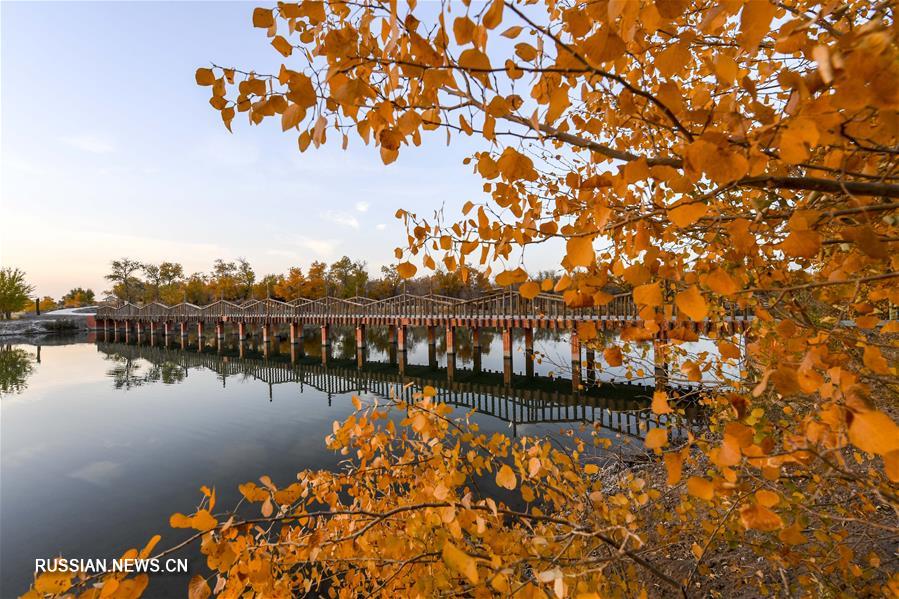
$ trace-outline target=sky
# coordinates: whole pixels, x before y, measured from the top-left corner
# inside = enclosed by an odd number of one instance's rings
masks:
[[[209,89],[195,85],[195,69],[214,63],[276,73],[282,60],[262,31],[251,26],[252,9],[260,2],[4,2],[0,3],[0,265],[24,270],[37,295],[59,297],[78,285],[99,292],[110,288],[104,278],[111,260],[125,256],[145,262],[180,261],[188,273],[210,270],[214,259],[248,258],[258,275],[286,272],[290,266],[307,267],[314,259],[331,262],[344,255],[366,261],[373,276],[394,260],[393,250],[405,240],[404,226],[393,216],[398,207],[429,215],[441,207],[454,218],[467,200],[483,200],[482,181],[461,161],[476,148],[466,139],[457,139],[447,148],[444,132],[425,135],[421,148],[402,148],[398,161],[384,167],[376,148],[352,139],[346,152],[336,143],[300,154],[294,134],[282,133],[276,119],[252,127],[238,115],[231,135],[208,103]],[[553,266],[538,255],[527,263],[532,270]]]

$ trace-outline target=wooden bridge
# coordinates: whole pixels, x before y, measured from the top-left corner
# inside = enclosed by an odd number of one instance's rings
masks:
[[[216,338],[224,338],[226,325],[236,330],[239,339],[246,339],[250,325],[258,327],[264,342],[269,342],[274,327],[287,325],[291,344],[299,344],[304,326],[320,326],[322,346],[330,345],[330,325],[355,326],[357,348],[365,350],[367,325],[389,327],[390,339],[402,354],[406,349],[407,327],[427,327],[432,340],[438,327],[445,330],[447,354],[453,355],[456,327],[467,327],[472,331],[474,347],[479,347],[479,329],[494,328],[502,331],[504,358],[509,364],[508,372],[511,377],[512,329],[524,329],[526,359],[530,365],[533,359],[533,330],[543,328],[569,331],[571,340],[572,383],[576,389],[580,386],[581,345],[578,335],[578,326],[589,321],[599,330],[611,330],[643,325],[630,292],[615,295],[606,305],[576,308],[568,307],[560,295],[542,294],[528,300],[516,292],[495,292],[472,299],[461,299],[431,294],[422,296],[403,293],[380,301],[362,297],[340,298],[300,299],[284,302],[272,299],[247,301],[239,303],[222,300],[205,306],[183,303],[171,306],[155,302],[140,306],[128,303],[118,306],[103,306],[97,311],[97,328],[117,334],[122,327],[126,335],[133,328],[139,337],[147,328],[150,335],[156,335],[159,328],[166,337],[173,335],[173,328],[177,323],[181,337],[186,337],[190,328],[196,327],[197,337],[204,337],[206,325],[214,326]],[[751,318],[749,311],[730,306],[726,317],[717,324],[728,333],[743,332]],[[697,332],[707,332],[713,326],[709,321],[695,322],[680,317],[676,305],[672,309],[669,321],[660,330],[658,337],[663,339],[670,328],[683,325]],[[592,351],[587,350],[587,363],[592,361]]]
[[[647,408],[647,402],[639,399],[640,391],[649,398],[652,388],[630,389],[631,393],[614,395],[602,390],[589,394],[566,393],[559,390],[533,389],[515,389],[513,393],[508,387],[487,382],[453,381],[439,375],[409,376],[390,370],[369,370],[308,362],[295,362],[257,357],[241,357],[159,346],[98,342],[98,349],[107,355],[120,357],[130,362],[142,359],[156,366],[170,366],[186,374],[189,369],[205,369],[215,372],[225,386],[229,378],[252,378],[268,385],[268,396],[271,401],[273,385],[290,384],[311,387],[327,395],[329,404],[333,396],[354,393],[372,393],[381,397],[412,401],[414,393],[419,392],[426,386],[436,388],[436,401],[500,419],[514,426],[543,423],[595,423],[609,430],[640,438],[651,428],[664,425],[685,435],[687,429],[700,425],[698,411],[685,418],[675,415],[657,415]],[[123,376],[140,376],[129,369]],[[132,384],[142,384],[137,377]]]

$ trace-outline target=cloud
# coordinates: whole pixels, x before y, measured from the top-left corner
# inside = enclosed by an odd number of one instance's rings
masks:
[[[114,143],[109,140],[91,134],[79,135],[81,136],[65,137],[61,138],[62,142],[70,146],[83,151],[96,154],[102,154],[114,152],[115,148]]]
[[[320,214],[321,218],[326,221],[339,225],[348,227],[359,230],[360,226],[359,221],[351,214],[345,212],[325,211]]]
[[[356,202],[355,207],[358,212],[362,212],[363,213],[368,211],[370,205],[368,202],[364,201],[358,201],[360,202]]]
[[[382,231],[386,229],[387,225],[383,223],[381,223],[376,225],[376,229]]]

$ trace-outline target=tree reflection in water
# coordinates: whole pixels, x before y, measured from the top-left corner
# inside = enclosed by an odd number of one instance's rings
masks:
[[[0,395],[20,393],[27,388],[27,380],[34,370],[35,355],[24,349],[7,345],[0,347]]]
[[[152,363],[142,359],[136,359],[130,356],[117,353],[106,354],[103,359],[113,362],[113,366],[107,371],[107,376],[111,378],[116,389],[129,389],[148,384],[161,382],[165,384],[174,384],[182,382],[187,377],[187,369],[174,362],[164,361],[157,363]]]

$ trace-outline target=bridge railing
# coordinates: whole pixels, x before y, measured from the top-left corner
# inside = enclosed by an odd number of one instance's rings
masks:
[[[301,298],[287,302],[273,299],[249,300],[241,303],[224,300],[219,300],[205,306],[184,302],[171,306],[156,302],[140,306],[127,302],[117,306],[100,306],[96,318],[135,319],[233,320],[294,319],[310,319],[326,317],[463,318],[486,319],[520,318],[575,319],[579,320],[598,319],[637,320],[640,314],[630,292],[619,293],[609,298],[601,298],[602,304],[579,307],[569,306],[561,294],[541,293],[532,299],[525,298],[515,291],[501,291],[470,299],[463,299],[431,294],[425,295],[403,294],[379,300],[359,297],[347,298],[326,297],[315,299]],[[734,320],[750,318],[752,311],[729,301],[722,306],[726,316]],[[677,305],[672,302],[666,307],[672,318],[678,319]]]

